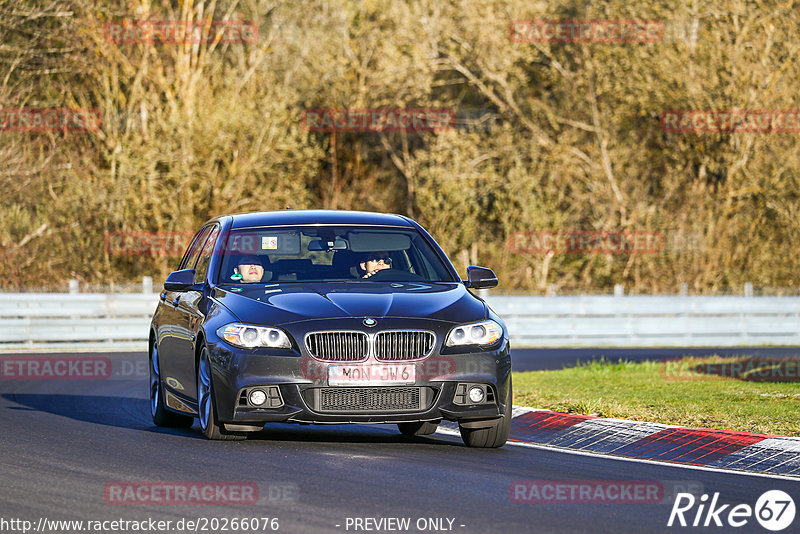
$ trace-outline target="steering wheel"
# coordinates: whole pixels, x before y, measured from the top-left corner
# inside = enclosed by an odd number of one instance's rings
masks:
[[[402,270],[396,269],[382,269],[366,279],[368,280],[397,282],[408,281],[426,281],[426,279],[419,275]]]

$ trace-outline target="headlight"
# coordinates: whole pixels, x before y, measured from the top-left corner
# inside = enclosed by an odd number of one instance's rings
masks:
[[[487,320],[481,322],[455,327],[448,334],[445,346],[480,345],[491,345],[501,338],[502,334],[502,328],[499,324],[492,320]]]
[[[249,325],[237,323],[234,323],[218,328],[217,333],[219,337],[234,346],[242,348],[268,347],[273,348],[291,348],[291,343],[286,333],[279,329],[275,328]]]

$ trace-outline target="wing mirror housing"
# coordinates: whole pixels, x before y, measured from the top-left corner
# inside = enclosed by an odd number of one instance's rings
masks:
[[[469,266],[467,269],[467,279],[465,282],[466,286],[475,289],[487,289],[496,287],[498,284],[498,280],[494,272],[490,269],[477,266]]]
[[[195,269],[184,269],[170,273],[164,283],[164,289],[168,291],[188,291],[194,287]]]

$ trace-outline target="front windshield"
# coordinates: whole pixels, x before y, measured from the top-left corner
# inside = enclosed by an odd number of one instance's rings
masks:
[[[231,231],[224,249],[219,280],[221,285],[290,282],[354,281],[363,282],[455,282],[443,262],[415,229],[374,227],[320,226],[298,227],[271,227],[236,229]]]

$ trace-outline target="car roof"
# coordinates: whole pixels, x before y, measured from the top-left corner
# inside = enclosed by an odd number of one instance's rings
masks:
[[[291,225],[381,225],[413,227],[412,223],[403,216],[395,214],[355,211],[335,210],[288,210],[243,213],[229,215],[232,219],[232,228],[246,228],[264,226]]]

